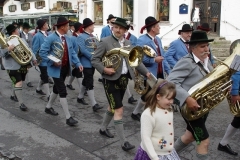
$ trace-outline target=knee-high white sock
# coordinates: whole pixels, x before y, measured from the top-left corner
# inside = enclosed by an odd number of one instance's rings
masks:
[[[74,76],[69,76],[68,81],[68,85],[71,85],[73,81],[75,78]]]
[[[43,83],[43,87],[47,97],[50,95],[49,87],[49,83],[45,83],[44,85]]]
[[[129,98],[132,96],[129,88],[129,86],[128,84],[126,90],[128,97]]]
[[[94,90],[88,90],[87,93],[91,103],[91,106],[94,106],[96,103],[94,94]]]
[[[79,87],[79,91],[82,85],[82,82],[83,78],[77,78],[77,80]]]
[[[57,97],[58,94],[56,94],[52,92],[50,95],[49,101],[48,102],[46,108],[51,108],[52,106],[52,105]]]
[[[27,83],[31,82],[30,81],[29,76],[29,72],[28,72],[25,77]]]
[[[80,99],[84,97],[84,93],[86,89],[86,87],[82,85],[81,84],[80,90],[80,94],[79,92],[78,98],[80,98]]]
[[[237,129],[238,128],[234,128],[231,124],[229,124],[224,136],[220,143],[220,144],[224,146],[227,145],[232,136],[236,133]]]
[[[177,153],[178,152],[179,152],[189,144],[184,144],[181,139],[181,137],[179,137],[174,143],[174,147]]]
[[[60,102],[64,111],[66,118],[67,119],[69,119],[71,116],[69,112],[67,100],[66,98],[60,98]]]
[[[15,92],[15,93],[19,103],[19,107],[23,102],[22,95],[22,87],[16,87],[14,88]]]
[[[210,158],[208,154],[202,154],[196,153],[196,158],[197,156],[198,160],[210,160]]]
[[[138,102],[133,112],[133,114],[136,114],[141,113],[141,109],[142,109],[145,103],[141,100],[141,97],[140,99],[139,97]]]
[[[42,82],[43,82],[40,78],[37,86],[37,90],[41,90]]]

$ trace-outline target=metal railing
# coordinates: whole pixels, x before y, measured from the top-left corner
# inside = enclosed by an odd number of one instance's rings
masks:
[[[184,21],[182,22],[170,30],[162,36],[159,38],[161,39],[168,34],[173,31],[178,27],[183,24],[186,24],[186,22]]]
[[[239,28],[232,24],[226,21],[221,21],[224,23],[226,23],[235,28],[237,29],[235,30],[240,30]]]

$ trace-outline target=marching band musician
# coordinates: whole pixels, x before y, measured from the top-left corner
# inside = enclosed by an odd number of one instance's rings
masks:
[[[33,47],[32,48],[35,55],[39,54],[40,49],[45,39],[48,35],[47,31],[48,29],[48,24],[45,20],[41,19],[40,18],[37,22],[37,28],[38,30],[36,34],[34,35],[32,45],[33,43]],[[36,93],[43,95],[46,95],[48,98],[49,100],[50,92],[49,87],[49,83],[47,71],[47,63],[43,61],[41,61],[41,62],[38,67],[39,67],[40,73],[40,79],[38,83],[38,85],[36,89]],[[41,86],[43,86],[44,93],[42,90],[41,90]]]
[[[80,28],[83,33],[78,36],[77,38],[77,42],[80,48],[81,54],[80,58],[84,68],[83,72],[84,76],[81,87],[80,92],[77,99],[77,102],[82,104],[84,105],[88,105],[85,101],[83,97],[84,97],[84,93],[86,89],[87,93],[87,94],[90,100],[91,105],[94,112],[95,112],[103,107],[98,104],[95,99],[94,92],[94,82],[93,78],[95,70],[96,69],[92,66],[91,61],[94,50],[95,50],[98,43],[97,39],[91,34],[94,32],[94,23],[96,22],[92,22],[92,20],[88,18],[85,18],[83,21],[83,26]]]
[[[190,50],[191,52],[178,61],[167,78],[168,81],[175,83],[177,92],[176,97],[180,107],[186,103],[187,106],[190,110],[195,111],[200,107],[196,100],[191,97],[188,92],[189,89],[196,84],[202,79],[209,73],[213,70],[211,63],[208,57],[209,53],[209,42],[213,42],[213,39],[208,39],[206,32],[200,31],[194,31],[191,36],[190,41],[186,42],[190,45]],[[195,140],[198,144],[196,150],[196,157],[200,160],[209,160],[210,158],[208,154],[209,136],[205,123],[208,116],[208,113],[198,119],[189,121],[184,118],[185,122],[187,123],[187,127],[185,133],[175,141],[174,147],[178,153],[182,149]]]
[[[60,98],[60,102],[63,108],[66,118],[66,122],[69,126],[73,126],[78,123],[78,121],[72,118],[69,112],[67,99],[66,98],[67,94],[66,87],[64,83],[65,79],[69,72],[70,75],[71,73],[73,63],[80,71],[84,70],[74,50],[73,45],[71,40],[68,36],[64,35],[67,33],[69,26],[69,21],[64,17],[59,17],[56,24],[54,25],[57,27],[56,31],[47,37],[46,37],[44,42],[42,45],[39,53],[44,63],[47,63],[47,72],[49,76],[53,77],[54,83],[53,87],[53,91],[50,96],[50,98],[47,105],[46,104],[45,112],[48,114],[54,115],[58,115],[58,114],[52,107],[53,102],[54,102],[57,97],[58,93]],[[49,54],[59,58],[62,57],[59,62],[49,59],[48,56]],[[64,48],[56,48],[58,43],[59,44]],[[58,54],[62,54],[58,56],[57,55],[56,50],[59,50]]]
[[[32,34],[29,33],[29,29],[31,28],[29,24],[30,23],[25,22],[23,23],[22,23],[21,27],[23,28],[19,29],[20,31],[20,37],[24,39],[28,44],[28,45],[32,50],[32,44],[33,38]],[[33,87],[33,86],[29,78],[29,70],[28,73],[26,75],[27,86],[29,87]],[[19,26],[20,28],[20,23]]]
[[[76,23],[73,21],[69,21],[69,29],[67,33],[68,36],[72,36],[75,30],[74,24]]]
[[[13,90],[13,95],[9,98],[11,99],[19,102],[20,109],[23,111],[27,111],[28,108],[27,107],[23,102],[22,95],[22,83],[25,79],[25,77],[27,73],[27,69],[28,65],[21,65],[15,61],[11,55],[8,53],[11,51],[13,51],[15,46],[14,45],[10,45],[6,48],[4,48],[0,49],[0,55],[3,59],[3,63],[5,68],[6,69],[13,84],[14,89]],[[18,28],[11,24],[6,27],[7,33],[9,36],[14,35],[15,35],[19,36],[19,32]],[[35,66],[37,63],[36,59],[34,54],[32,53],[33,54],[32,61]],[[23,38],[22,40],[25,44],[25,45],[29,47],[27,43]]]
[[[168,75],[170,71],[170,70],[166,60],[163,59],[165,53],[164,52],[162,45],[161,39],[157,36],[160,32],[160,30],[159,21],[157,20],[153,17],[150,16],[145,19],[145,26],[143,26],[140,32],[143,33],[143,30],[146,29],[148,33],[143,35],[138,38],[137,43],[138,46],[142,46],[146,45],[150,47],[155,51],[157,55],[154,57],[152,57],[145,55],[143,59],[143,63],[148,69],[155,77],[164,79],[164,73],[165,71]],[[148,92],[147,92],[139,98],[138,102],[132,114],[131,115],[132,119],[139,121],[140,121],[141,114],[141,110],[143,107],[145,103],[145,97]],[[150,86],[149,89],[150,91]]]
[[[83,25],[79,22],[77,22],[74,24],[75,32],[74,30],[72,37],[71,35],[72,44],[73,42],[73,47],[75,51],[78,55],[79,60],[80,58],[80,49],[78,44],[77,43],[77,37],[81,34],[80,31],[80,27]],[[82,72],[81,72],[76,68],[75,67],[72,71],[72,76],[69,76],[69,79],[67,85],[66,85],[69,89],[74,90],[76,90],[72,87],[72,83],[76,76],[79,87],[79,91],[81,89],[82,81],[83,77],[82,79]],[[80,92],[79,94],[81,94]]]
[[[229,141],[231,138],[237,131],[240,127],[240,117],[236,116],[235,115],[231,123],[232,124],[229,124],[226,131],[224,136],[220,142],[218,146],[218,150],[223,151],[231,155],[237,156],[238,154],[238,153],[232,150],[229,144]],[[236,102],[240,100],[240,94],[239,96],[240,86],[240,71],[239,71],[234,74],[233,74],[231,78],[233,82],[230,94],[231,94],[231,100],[233,105],[237,103]]]
[[[120,142],[123,150],[126,151],[133,149],[135,146],[129,143],[126,139],[124,134],[123,121],[122,119],[123,115],[123,106],[122,102],[123,98],[128,82],[128,78],[135,79],[133,70],[130,66],[128,61],[122,55],[118,55],[121,57],[120,61],[121,61],[120,65],[115,72],[114,68],[107,68],[102,64],[101,60],[106,52],[112,50],[110,49],[119,48],[125,46],[131,45],[129,40],[124,39],[124,34],[127,30],[128,26],[125,19],[119,18],[117,17],[113,25],[113,35],[102,39],[101,40],[92,58],[92,65],[102,74],[103,78],[103,84],[107,98],[109,103],[109,107],[108,107],[103,120],[100,130],[99,129],[100,134],[110,138],[114,137],[107,128],[113,117],[116,131],[120,139]],[[141,63],[136,69],[143,75],[149,76],[150,74],[143,64]]]
[[[73,46],[75,51],[78,55],[78,57],[80,57],[79,52],[80,51],[79,47],[77,43],[77,37],[81,34],[80,31],[80,27],[83,25],[79,22],[76,22],[74,25],[74,31],[72,35],[70,36],[72,40]],[[73,88],[72,83],[75,78],[75,77],[79,80],[77,81],[79,85],[80,88],[82,81],[82,72],[79,72],[79,70],[75,68],[74,68],[72,72],[72,76],[69,76],[68,82],[66,86],[67,87],[72,90],[75,90],[75,88]]]

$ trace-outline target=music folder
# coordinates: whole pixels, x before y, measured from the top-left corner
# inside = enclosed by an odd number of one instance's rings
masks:
[[[61,61],[61,60],[57,58],[52,55],[48,55],[47,57],[51,60],[57,63]]]

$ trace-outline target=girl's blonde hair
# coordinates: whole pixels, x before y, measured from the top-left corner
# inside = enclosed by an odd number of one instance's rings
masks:
[[[167,96],[167,98],[169,94],[172,94],[172,97],[170,98],[175,98],[176,94],[176,89],[175,84],[172,83],[162,79],[158,79],[158,81],[148,93],[146,96],[145,100],[146,100],[145,108],[143,109],[150,108],[150,110],[151,114],[156,111],[155,110],[157,105],[157,94],[159,94],[161,96]]]

